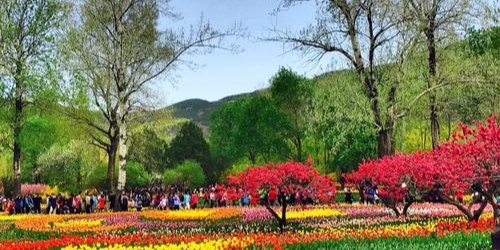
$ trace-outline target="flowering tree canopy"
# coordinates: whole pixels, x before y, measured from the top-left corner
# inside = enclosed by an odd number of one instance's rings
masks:
[[[294,195],[298,193],[304,197],[308,197],[322,201],[333,201],[335,196],[336,188],[335,183],[330,176],[324,175],[320,175],[317,170],[313,167],[311,157],[306,164],[302,163],[291,162],[276,164],[270,163],[263,166],[258,166],[250,167],[235,176],[228,177],[228,193],[243,195],[244,192],[249,192],[253,195],[263,191],[277,190],[281,196],[282,213],[280,217],[267,203],[265,204],[268,209],[278,221],[282,229],[286,224],[286,208],[287,204],[286,199],[286,195]]]
[[[417,152],[410,154],[397,154],[379,159],[367,161],[359,166],[359,170],[351,175],[351,181],[358,183],[368,182],[372,185],[378,185],[381,190],[379,194],[385,198],[385,203],[394,209],[399,201],[402,201],[404,197],[410,198],[407,205],[412,203],[412,198],[432,195],[444,202],[454,205],[467,216],[469,220],[478,220],[488,203],[494,208],[496,218],[498,218],[498,208],[494,198],[500,190],[500,128],[496,121],[496,116],[488,118],[486,124],[479,122],[473,128],[463,124],[459,125],[459,130],[454,133],[453,140],[445,143],[441,147],[429,152]],[[472,204],[467,208],[450,197],[457,193],[471,191],[479,194],[480,208],[472,213],[471,209]]]
[[[414,171],[418,166],[424,162],[428,154],[424,153],[416,153],[411,155],[405,154],[397,154],[385,157],[375,160],[369,160],[360,165],[358,171],[352,173],[350,180],[354,182],[361,187],[367,185],[378,186],[378,194],[384,204],[389,207],[399,216],[401,212],[398,207],[401,201],[406,198],[418,195],[420,188],[416,186],[414,180],[418,178],[419,171]],[[402,213],[406,215],[407,210],[411,204],[413,200],[409,200],[403,209]]]

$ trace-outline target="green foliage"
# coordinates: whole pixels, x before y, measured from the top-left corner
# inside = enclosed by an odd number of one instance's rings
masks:
[[[148,128],[138,133],[134,133],[130,138],[128,160],[139,164],[143,166],[146,171],[150,173],[163,173],[167,166],[167,157],[166,153],[167,149],[167,145],[165,141],[160,138],[155,132],[152,128]]]
[[[127,164],[127,173],[126,186],[129,187],[143,187],[148,185],[152,182],[152,178],[151,176],[141,164],[136,162],[128,161]]]
[[[182,125],[178,133],[175,137],[170,144],[167,152],[169,160],[172,165],[177,165],[183,162],[188,159],[194,160],[202,164],[202,166],[209,167],[210,153],[208,144],[205,139],[203,135],[203,131],[193,122],[187,122]],[[206,173],[210,170],[206,169]]]
[[[88,176],[85,180],[85,188],[95,188],[99,190],[105,190],[108,186],[106,182],[107,180],[107,166],[106,162],[101,162],[101,163],[91,170]],[[115,174],[114,172],[115,180],[118,173],[117,168],[115,168]]]
[[[297,161],[302,161],[303,159],[302,145],[306,130],[306,126],[308,118],[306,113],[311,101],[312,89],[313,81],[305,77],[301,76],[289,69],[281,68],[275,76],[271,80],[271,86],[270,88],[272,99],[277,105],[286,115],[290,126],[284,127],[287,136],[295,147],[295,152],[294,159]]]
[[[167,185],[179,185],[186,188],[197,188],[205,185],[205,175],[199,163],[195,161],[191,160],[185,160],[184,162],[173,169],[169,169],[165,171],[164,176],[164,183]]]
[[[285,140],[285,131],[290,125],[287,120],[285,115],[279,110],[269,98],[261,96],[239,99],[223,105],[212,114],[210,128],[209,126],[210,141],[216,151],[228,157],[233,162],[238,160],[243,157],[247,157],[253,165],[259,159],[266,161],[286,158],[289,152]]]
[[[477,30],[475,29],[469,30],[468,36],[466,40],[466,46],[473,54],[477,55],[492,54],[496,59],[500,59],[500,27],[496,26],[485,30]]]
[[[0,177],[0,184],[3,189],[3,194],[10,194],[14,192],[15,186],[13,180],[11,176],[4,176]]]
[[[66,19],[68,15],[69,5],[62,1],[56,0],[28,0],[24,1],[4,0],[0,9],[0,102],[5,101],[8,113],[6,113],[10,120],[14,119],[13,115],[15,107],[14,103],[16,87],[24,94],[20,97],[26,111],[39,110],[59,101],[58,90],[62,75],[62,71],[60,67],[57,45]]]
[[[32,165],[35,164],[39,156],[40,155],[48,150],[57,140],[57,128],[54,120],[49,116],[42,117],[38,116],[33,116],[28,118],[20,137],[21,145],[24,151],[23,159],[24,167],[23,183],[33,181],[32,170]]]
[[[94,152],[87,150],[91,149],[87,144],[75,141],[73,141],[65,145],[59,145],[57,144],[53,146],[39,157],[36,164],[37,167],[34,171],[35,179],[42,183],[48,184],[52,186],[57,186],[71,192],[76,192],[84,189],[84,181],[87,179],[95,164],[92,160]]]
[[[311,152],[317,163],[327,167],[331,170],[342,171],[347,172],[356,168],[359,163],[364,159],[376,156],[375,138],[376,132],[371,123],[371,115],[363,108],[366,104],[361,92],[358,88],[359,85],[352,83],[358,79],[348,72],[336,72],[318,77],[311,106],[307,111],[308,122],[307,127],[308,144],[307,150]]]
[[[186,160],[193,160],[200,163],[207,181],[211,183],[217,182],[220,173],[229,164],[226,157],[216,152],[211,151],[209,145],[205,139],[201,128],[193,122],[185,122],[181,127],[177,134],[170,144],[167,153],[169,164],[174,166],[182,163]]]

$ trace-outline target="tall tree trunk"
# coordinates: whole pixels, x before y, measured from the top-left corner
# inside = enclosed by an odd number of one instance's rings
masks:
[[[447,118],[448,118],[448,131],[447,140],[449,141],[451,138],[452,134],[451,131],[452,133],[451,126],[452,128],[451,114],[449,114]]]
[[[295,161],[298,162],[302,162],[303,159],[302,154],[302,141],[300,137],[301,136],[296,136],[295,140],[294,138],[294,142],[296,149],[296,154]]]
[[[373,70],[374,62],[374,54],[370,53],[367,67],[365,67],[365,62],[362,55],[357,32],[356,21],[350,15],[346,13],[348,32],[347,32],[350,39],[351,47],[353,51],[353,56],[352,61],[359,79],[361,80],[364,86],[364,92],[370,103],[370,108],[376,125],[378,130],[377,137],[377,152],[379,157],[392,154],[393,145],[392,136],[392,126],[384,126],[380,110],[378,89],[376,83],[375,75]],[[371,40],[370,49],[374,50],[375,46],[375,42]],[[395,98],[395,88],[394,91],[394,96]]]
[[[116,55],[114,61],[116,69],[115,74],[115,82],[117,91],[118,107],[117,121],[118,131],[118,150],[119,166],[117,186],[117,200],[120,194],[121,195],[125,188],[126,182],[126,176],[127,138],[127,126],[126,122],[127,110],[127,104],[128,98],[126,97],[127,93],[126,73],[124,49],[125,46],[124,41],[125,32],[124,31],[123,21],[122,6],[118,4],[117,13],[114,13],[114,23],[117,40],[114,43]],[[115,207],[119,206],[119,202],[115,202]]]
[[[393,129],[391,128],[387,128],[385,129],[380,129],[377,134],[377,150],[378,156],[379,158],[383,157],[387,155],[391,155],[393,152],[392,137]]]
[[[248,154],[248,158],[252,165],[253,166],[257,165],[256,164],[256,154],[252,151],[254,150],[249,150]]]
[[[328,162],[327,149],[326,142],[325,144],[324,153],[323,157],[324,165],[326,166]]]
[[[269,206],[269,202],[268,204],[267,202],[265,206],[266,208],[276,220],[278,223],[279,228],[281,233],[283,233],[287,223],[286,221],[286,217],[287,203],[286,195],[284,192],[280,191],[280,195],[281,203],[282,207],[281,216],[275,211],[274,211],[272,207]]]
[[[119,124],[118,122],[119,130],[119,137],[118,141],[119,151],[119,167],[117,187],[117,191],[123,191],[125,187],[126,181],[126,165],[127,147],[126,142],[127,144],[127,125],[124,118],[123,118],[125,110],[125,105],[122,101],[119,105],[120,112]]]
[[[115,191],[115,182],[114,173],[116,162],[116,155],[118,147],[117,143],[118,143],[116,139],[111,138],[110,142],[110,146],[108,148],[108,162],[107,177],[107,181],[106,181],[109,194],[110,193],[114,193]]]
[[[422,150],[425,150],[426,149],[427,139],[427,128],[424,128],[423,141],[423,146]]]
[[[500,210],[498,204],[497,206],[495,201],[493,201],[493,205],[494,225],[494,229],[492,235],[491,233],[492,242],[492,246],[494,250],[500,250]]]
[[[13,186],[14,190],[12,190],[13,194],[13,196],[19,195],[21,192],[21,152],[22,154],[21,149],[19,143],[15,138],[14,140],[13,159],[13,177],[12,182],[13,180]]]
[[[402,213],[404,216],[408,216],[408,212],[410,207],[414,202],[414,199],[412,198],[404,205]]]
[[[427,84],[429,89],[434,87],[436,84],[436,67],[437,63],[436,56],[436,46],[435,35],[437,27],[436,26],[435,20],[437,13],[437,8],[433,8],[433,10],[429,16],[429,22],[425,34],[427,38],[428,56],[428,74]],[[433,149],[439,148],[440,132],[440,127],[438,119],[437,100],[436,91],[429,91],[429,103],[430,115],[431,131],[432,145]]]
[[[281,227],[281,231],[282,233],[287,225],[286,213],[287,209],[287,202],[285,197],[286,197],[284,193],[282,195],[283,198],[282,199],[282,210],[281,223],[282,223]]]
[[[22,152],[20,142],[20,137],[22,129],[23,124],[23,86],[22,71],[22,67],[21,63],[17,63],[16,67],[15,86],[15,106],[13,128],[14,143],[13,148],[13,188],[14,186],[13,194],[17,195],[21,193],[21,160]]]
[[[435,149],[439,147],[440,142],[440,126],[438,118],[438,113],[436,101],[436,95],[431,90],[429,98],[430,102],[429,104],[430,110],[431,133],[432,143],[432,148]]]

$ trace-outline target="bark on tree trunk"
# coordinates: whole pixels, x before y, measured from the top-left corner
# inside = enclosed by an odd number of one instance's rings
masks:
[[[492,249],[495,250],[500,250],[500,230],[496,230],[491,234],[492,244]]]
[[[430,18],[427,29],[425,33],[427,38],[428,56],[428,72],[427,87],[431,88],[435,86],[436,76],[436,67],[437,63],[436,58],[436,43],[435,38],[436,26],[435,21],[437,8],[433,8],[433,10],[430,14]],[[430,121],[431,125],[431,131],[432,145],[433,149],[439,148],[440,132],[440,127],[438,119],[437,101],[437,97],[435,91],[430,91],[429,94]]]
[[[126,106],[128,100],[126,96],[127,95],[126,70],[125,59],[124,27],[122,17],[123,19],[123,14],[115,13],[114,21],[116,36],[118,38],[114,44],[117,51],[116,58],[114,62],[116,67],[115,80],[117,91],[118,110],[117,114],[118,138],[118,154],[119,166],[117,186],[117,196],[120,195],[124,191],[126,182],[126,176],[127,136],[127,126],[126,122],[127,110]],[[117,201],[115,206],[119,206]]]
[[[414,201],[412,198],[409,202],[408,200],[408,203],[406,203],[403,209],[402,215],[403,214],[404,216],[408,216],[408,211],[410,207],[414,202]]]
[[[282,224],[281,231],[283,232],[285,227],[287,226],[287,222],[286,215],[287,205],[286,198],[283,198],[282,201],[282,216],[281,220]],[[284,196],[285,195],[281,196],[284,197]]]
[[[468,208],[465,207],[461,204],[455,201],[443,193],[441,192],[438,194],[443,202],[454,206],[462,212],[467,218],[469,222],[473,221],[477,221],[481,215],[485,207],[486,207],[485,204],[487,204],[487,200],[483,201],[481,206],[478,210],[473,213],[471,213],[471,211],[470,207]]]
[[[270,204],[266,204],[266,208],[273,216],[277,221],[281,233],[283,233],[287,223],[286,220],[287,201],[285,195],[285,194],[280,192],[281,202],[282,207],[281,216],[278,215],[269,205]]]
[[[249,150],[248,154],[248,158],[252,165],[252,166],[256,165],[256,157],[255,153],[251,150]]]
[[[266,205],[266,209],[271,213],[278,223],[278,227],[279,225],[280,232],[284,232],[284,228],[286,224],[283,219],[283,207],[282,210],[282,214],[281,218],[267,203]],[[285,206],[285,217],[286,215],[286,203],[284,206],[282,202],[282,207]]]
[[[477,221],[475,222],[479,221],[480,218],[483,213],[484,209],[487,207],[488,203],[486,199],[481,203],[481,204],[480,208],[472,213],[471,212],[472,216],[473,214],[472,221]]]
[[[296,153],[297,153],[295,159],[296,162],[302,162],[302,142],[300,137],[298,136],[297,136],[294,141],[295,141]]]
[[[126,142],[127,144],[127,129],[126,124],[123,118],[122,118],[124,114],[125,110],[125,104],[120,102],[119,106],[120,112],[119,125],[119,137],[118,141],[119,151],[119,168],[118,177],[117,190],[120,192],[124,190],[126,182],[126,163],[127,147]]]
[[[13,182],[14,188],[13,192],[14,196],[20,194],[21,190],[21,161],[22,151],[20,143],[20,137],[22,129],[23,111],[23,82],[21,78],[22,71],[21,66],[18,62],[16,72],[17,76],[15,78],[15,110],[13,126],[14,145],[13,146]]]
[[[494,229],[492,235],[491,233],[492,244],[492,248],[495,250],[500,250],[500,211],[497,205],[494,208],[493,214],[494,212]]]
[[[382,129],[378,131],[377,136],[377,148],[378,156],[379,158],[383,157],[387,155],[391,155],[393,151],[392,138],[392,128],[387,128],[389,129]]]
[[[116,162],[117,144],[116,140],[111,140],[111,145],[108,150],[108,161],[107,178],[107,182],[108,192],[110,193],[114,193],[115,191],[115,186],[114,171]]]
[[[430,115],[431,129],[432,145],[433,149],[435,149],[439,147],[440,141],[440,127],[438,118],[438,114],[435,94],[431,92],[429,97],[430,99],[430,107],[431,111]]]
[[[13,194],[13,198],[21,193],[21,185],[20,181],[21,177],[21,149],[19,144],[16,140],[14,143],[13,168],[13,184],[14,190],[12,190]]]
[[[382,203],[387,207],[391,209],[394,213],[396,217],[399,217],[401,214],[399,210],[394,202],[391,198],[387,197],[382,197],[381,200]]]
[[[373,69],[374,61],[373,52],[368,59],[368,67],[365,66],[358,39],[358,34],[356,30],[356,24],[355,19],[353,19],[347,14],[346,14],[348,25],[348,34],[353,52],[353,56],[352,61],[358,76],[363,83],[366,97],[369,99],[371,112],[374,118],[374,122],[377,126],[378,131],[377,138],[377,148],[378,156],[381,157],[392,154],[393,145],[392,144],[392,126],[384,126],[380,110],[379,101],[379,96]],[[374,50],[376,45],[372,40],[369,48]],[[397,86],[396,89],[391,90],[394,94],[391,98],[395,97]],[[393,124],[395,120],[387,120]]]

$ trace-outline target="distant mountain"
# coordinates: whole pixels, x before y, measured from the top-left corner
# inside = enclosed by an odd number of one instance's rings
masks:
[[[237,99],[249,96],[259,95],[264,90],[257,90],[257,91],[225,97],[217,101],[211,102],[205,100],[199,99],[190,99],[176,103],[165,108],[166,109],[171,109],[173,113],[173,118],[180,118],[187,119],[193,121],[203,128],[207,128],[209,124],[209,120],[210,114],[214,112],[219,106],[227,102],[230,102]]]

